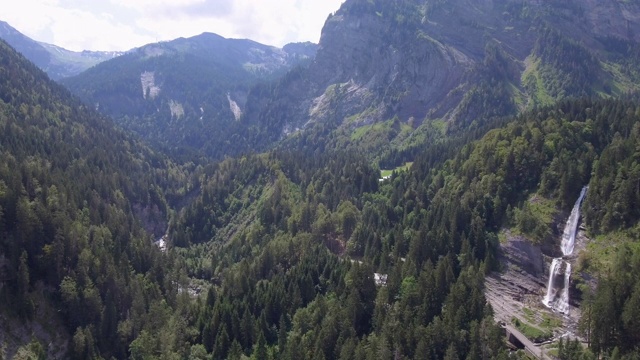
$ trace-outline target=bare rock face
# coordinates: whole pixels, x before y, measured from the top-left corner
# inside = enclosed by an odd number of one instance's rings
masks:
[[[520,289],[523,294],[535,295],[539,294],[540,289],[544,288],[547,277],[548,279],[544,257],[540,246],[532,244],[529,240],[520,236],[514,236],[509,233],[507,235],[507,242],[500,245],[500,261],[502,269],[502,273],[506,282],[510,283],[515,287]]]
[[[402,119],[424,118],[428,112],[446,99],[450,92],[462,82],[464,77],[473,67],[476,60],[462,52],[431,37],[419,29],[421,13],[414,13],[418,19],[406,19],[394,12],[393,6],[381,12],[372,11],[371,4],[353,1],[329,18],[325,24],[316,58],[303,78],[288,81],[287,86],[293,90],[284,90],[291,97],[289,117],[293,122],[286,127],[302,127],[310,122],[324,121],[323,112],[312,111],[321,97],[325,99],[330,86],[349,84],[345,89],[360,89],[360,91],[344,91],[334,102],[340,103],[332,117],[345,118],[371,108],[382,109],[377,111],[375,121],[397,115]],[[422,7],[407,1],[406,6],[419,12]]]
[[[621,0],[613,1],[591,0],[581,0],[579,3],[583,4],[588,27],[592,29],[593,33],[600,36],[613,36],[632,41],[640,42],[640,3],[636,1],[629,1]]]
[[[502,248],[503,256],[507,257],[510,264],[516,266],[524,272],[536,278],[541,278],[545,276],[545,271],[543,255],[539,246],[533,244],[528,240],[519,236],[512,237],[510,236],[507,244]]]
[[[401,0],[347,0],[337,12],[329,17],[325,24],[316,57],[307,70],[284,79],[281,83],[275,100],[271,101],[285,120],[283,134],[315,122],[331,121],[338,126],[358,115],[360,124],[387,120],[396,116],[403,122],[414,118],[413,124],[436,119],[459,122],[464,126],[474,120],[485,108],[499,108],[489,116],[512,115],[521,107],[536,103],[536,89],[532,89],[523,81],[533,59],[541,66],[559,66],[557,62],[541,63],[535,48],[545,49],[549,31],[555,34],[563,41],[584,49],[585,53],[594,56],[596,66],[607,62],[606,39],[613,38],[623,41],[640,41],[640,5],[634,1],[612,0],[436,0],[421,1]],[[606,88],[617,80],[601,69],[593,69],[602,79],[574,89],[547,89],[553,98],[558,92],[565,96],[591,95],[589,86]],[[503,108],[491,103],[497,94],[482,97],[482,93],[501,87]],[[332,113],[315,111],[318,101],[331,99]],[[349,84],[346,89],[360,89],[327,96],[335,86]],[[498,48],[501,59],[497,63],[488,48]],[[545,79],[546,83],[571,83],[566,79]],[[275,107],[268,107],[262,111],[273,115]],[[248,117],[255,121],[256,115],[249,112]],[[495,73],[506,68],[504,76]],[[568,71],[567,76],[581,77]]]

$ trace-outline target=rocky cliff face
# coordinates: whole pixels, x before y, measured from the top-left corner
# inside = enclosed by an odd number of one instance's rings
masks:
[[[425,116],[427,110],[436,106],[456,86],[460,83],[464,74],[473,67],[474,60],[458,50],[431,37],[416,27],[415,19],[400,19],[397,13],[395,19],[388,19],[393,13],[364,13],[356,18],[346,11],[342,11],[329,19],[325,25],[321,42],[321,48],[315,63],[311,70],[313,78],[322,79],[321,83],[329,84],[353,82],[370,90],[386,109],[381,115],[386,117],[396,113],[403,118],[416,117],[421,118]],[[370,105],[365,102],[359,108],[365,108]]]
[[[582,6],[584,10],[584,17],[586,21],[584,25],[585,30],[589,30],[597,36],[607,37],[612,36],[636,42],[640,42],[640,3],[636,1],[623,0],[611,1],[585,0],[583,1],[573,1],[578,6]]]
[[[305,73],[281,80],[276,98],[262,103],[267,106],[246,114],[250,121],[258,121],[277,112],[287,121],[280,124],[284,135],[313,123],[327,121],[352,128],[397,117],[415,127],[426,120],[444,120],[459,127],[494,116],[510,115],[525,108],[552,103],[566,97],[602,94],[618,94],[639,89],[640,78],[637,61],[621,65],[620,59],[630,49],[637,49],[640,33],[640,4],[629,1],[457,0],[410,1],[406,0],[349,0],[325,23],[316,59]],[[609,43],[612,38],[619,46],[614,50]],[[622,73],[612,69],[625,67]]]

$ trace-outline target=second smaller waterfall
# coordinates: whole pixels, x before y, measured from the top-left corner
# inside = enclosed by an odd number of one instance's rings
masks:
[[[547,307],[551,307],[551,302],[555,299],[557,292],[558,287],[556,279],[559,273],[560,273],[560,269],[562,264],[562,258],[554,258],[551,264],[549,272],[549,278],[547,290],[547,293],[543,301],[543,302]]]
[[[564,275],[564,285],[560,293],[560,297],[556,300],[555,309],[563,314],[567,314],[569,311],[569,286],[571,274],[571,264],[567,262],[566,265]]]

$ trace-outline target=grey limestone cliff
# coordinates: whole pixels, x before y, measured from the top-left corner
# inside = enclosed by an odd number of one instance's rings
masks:
[[[548,104],[566,97],[603,94],[616,94],[638,90],[637,73],[632,80],[612,69],[617,67],[616,52],[627,51],[609,47],[612,39],[623,48],[635,48],[640,40],[640,5],[634,1],[610,0],[601,1],[485,0],[386,1],[349,0],[325,22],[317,55],[307,71],[281,81],[276,98],[259,110],[246,115],[255,118],[275,110],[268,105],[278,104],[278,111],[287,121],[282,126],[285,134],[314,122],[327,121],[352,127],[397,117],[416,126],[425,120],[438,119],[462,126],[486,117],[509,115],[533,106]],[[567,67],[585,57],[586,64],[575,69]]]

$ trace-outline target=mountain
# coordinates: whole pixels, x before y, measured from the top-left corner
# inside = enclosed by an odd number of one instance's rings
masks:
[[[80,52],[72,51],[50,44],[39,42],[51,55],[52,60],[49,66],[42,68],[55,80],[61,79],[74,76],[102,62],[121,56],[125,52],[113,51],[94,51],[84,50]]]
[[[541,305],[545,282],[530,290],[502,279],[503,299],[521,298],[517,309],[506,310],[506,329],[517,328],[531,338],[552,339],[544,351],[564,359],[637,356],[640,294],[640,252],[638,245],[640,190],[639,144],[638,71],[637,4],[626,1],[587,2],[493,1],[348,1],[326,22],[316,59],[306,68],[295,68],[273,84],[256,86],[249,95],[243,121],[250,125],[249,144],[279,143],[272,151],[225,160],[210,167],[200,179],[200,193],[171,222],[167,243],[191,262],[186,269],[193,278],[210,279],[215,285],[201,309],[200,333],[205,351],[215,358],[236,358],[240,353],[284,359],[466,359],[527,357],[517,352],[507,354],[493,319],[510,306],[485,296],[485,274],[501,279],[506,267],[517,273],[526,272],[529,249],[536,249],[540,265],[559,252],[558,224],[564,222],[584,185],[590,189],[583,206],[584,250],[571,259],[574,273],[555,280],[568,283],[572,298],[571,317],[560,316]],[[395,146],[409,156],[414,165],[398,167],[388,179],[379,179],[376,156]],[[519,256],[512,264],[501,261],[510,241]],[[585,339],[589,346],[564,338],[563,323],[572,328],[571,338]],[[257,331],[248,330],[251,324],[259,323]]]
[[[566,98],[586,96],[615,96],[638,91],[640,82],[640,7],[636,2],[609,0],[600,2],[519,0],[483,1],[458,0],[440,1],[382,1],[354,0],[345,2],[325,23],[316,58],[307,69],[283,78],[277,85],[278,90],[266,95],[262,88],[249,95],[245,121],[256,124],[274,140],[316,124],[326,133],[338,129],[342,139],[336,142],[367,149],[384,162],[394,157],[409,162],[428,137],[421,125],[438,127],[453,132],[476,126],[490,118],[512,115],[525,110],[551,104]],[[397,155],[389,153],[389,141]],[[254,138],[265,137],[259,131]]]
[[[246,105],[246,99],[249,89],[258,82],[271,80],[283,74],[293,67],[309,62],[315,54],[316,45],[310,43],[290,44],[281,49],[265,45],[249,40],[227,39],[212,33],[205,33],[198,36],[143,46],[115,59],[103,63],[75,77],[62,80],[64,84],[87,103],[115,119],[117,123],[157,145],[170,149],[174,152],[199,152],[216,157],[248,150],[243,134],[247,129],[239,120]]]
[[[99,63],[113,58],[123,54],[120,52],[85,51],[79,52],[75,52],[53,45],[41,42],[37,42],[22,34],[5,22],[0,21],[0,38],[3,39],[49,75],[54,80],[76,75],[93,66]]]

